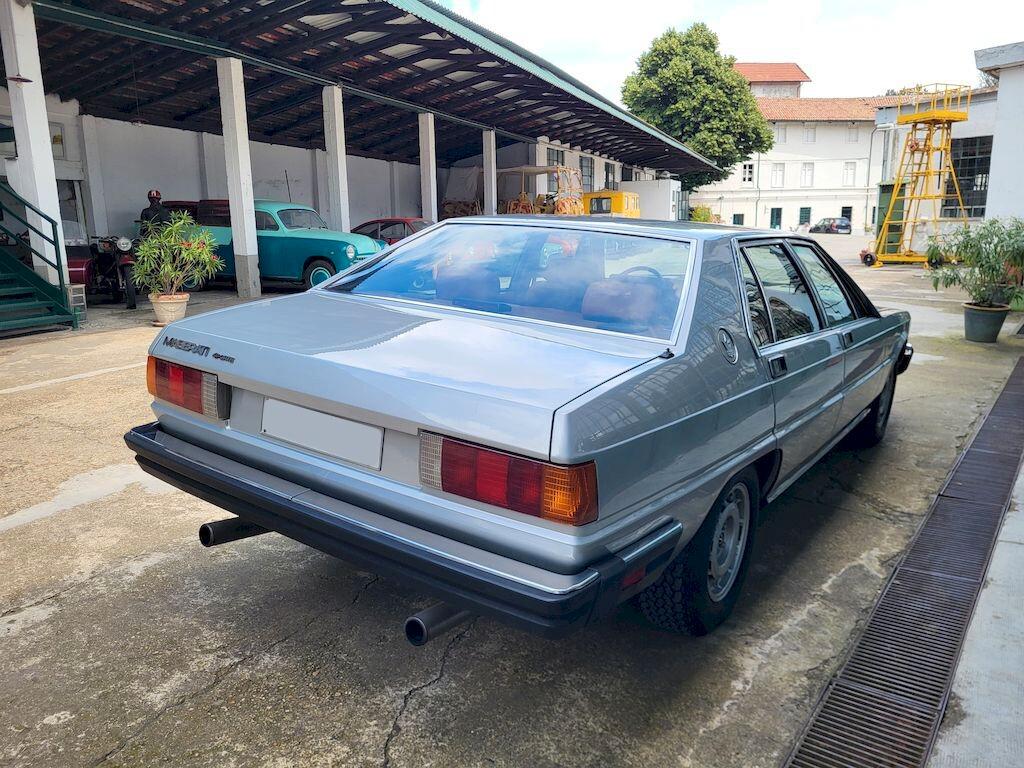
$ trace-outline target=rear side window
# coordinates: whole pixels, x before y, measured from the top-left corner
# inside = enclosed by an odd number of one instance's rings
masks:
[[[763,295],[746,259],[741,256],[740,261],[740,270],[750,314],[754,339],[759,348],[771,342],[772,338],[771,326],[768,312]]]
[[[856,315],[837,280],[823,262],[819,254],[810,246],[790,243],[791,248],[799,260],[810,280],[820,300],[827,325],[832,326],[856,319]]]
[[[358,227],[353,230],[354,233],[363,235],[374,238],[377,238],[379,228],[379,224],[375,223],[371,223],[369,224],[365,224]]]
[[[812,333],[821,329],[810,292],[799,271],[780,244],[767,244],[747,247],[744,251],[762,285],[775,331],[777,341]]]

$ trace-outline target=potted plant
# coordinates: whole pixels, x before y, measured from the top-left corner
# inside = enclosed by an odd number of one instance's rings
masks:
[[[933,288],[956,286],[963,289],[971,299],[964,304],[965,334],[967,340],[994,344],[1009,311],[1011,303],[1024,297],[1024,293],[1019,276],[1024,265],[1024,222],[1018,219],[1002,220],[994,219],[972,228],[967,227],[948,238],[943,249],[959,264],[943,266],[933,272]]]
[[[181,291],[184,285],[200,285],[214,276],[224,265],[214,251],[216,243],[210,230],[197,228],[190,214],[186,212],[171,212],[171,222],[149,228],[136,250],[133,279],[140,288],[147,289],[156,317],[153,325],[164,326],[185,316],[189,294]]]

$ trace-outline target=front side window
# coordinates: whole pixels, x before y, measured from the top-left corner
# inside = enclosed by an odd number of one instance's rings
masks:
[[[819,298],[827,325],[832,326],[857,319],[848,299],[836,279],[815,250],[811,247],[806,245],[791,243],[791,247],[807,274]]]
[[[260,211],[258,210],[255,212],[256,226],[257,231],[271,231],[278,230],[279,226],[272,216],[272,215],[265,211]]]
[[[352,230],[355,234],[359,234],[374,238],[376,238],[379,232],[379,224],[375,222],[362,225]]]
[[[814,332],[820,328],[810,291],[795,265],[780,244],[750,246],[744,250],[752,268],[761,282],[775,331],[776,340],[780,341]]]
[[[555,228],[497,224],[449,224],[397,246],[384,257],[348,274],[330,290],[357,295],[408,300],[501,315],[670,340],[692,256],[690,243],[655,238]]]
[[[405,222],[393,222],[393,223],[381,226],[379,238],[381,239],[397,239],[406,236]]]
[[[299,229],[328,229],[326,224],[315,211],[308,209],[294,208],[296,209],[285,209],[278,211],[278,216],[285,227],[290,230]]]

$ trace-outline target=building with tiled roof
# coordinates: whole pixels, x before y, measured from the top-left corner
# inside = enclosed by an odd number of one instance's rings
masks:
[[[800,85],[805,82],[810,82],[810,78],[804,70],[797,64],[792,62],[772,63],[736,62],[733,67],[750,83],[751,89],[755,96],[776,97],[800,97]]]
[[[876,188],[881,173],[882,143],[875,128],[876,109],[900,101],[896,96],[825,98],[800,98],[799,85],[810,80],[798,64],[788,63],[736,63],[733,67],[749,80],[760,110],[773,130],[774,147],[736,166],[729,178],[693,192],[689,204],[710,206],[713,216],[726,223],[791,230],[805,229],[824,218],[849,218],[854,232],[863,233],[871,229],[876,216]]]

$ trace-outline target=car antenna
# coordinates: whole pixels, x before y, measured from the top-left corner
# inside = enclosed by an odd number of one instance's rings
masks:
[[[670,359],[674,357],[674,353],[668,347],[657,357],[664,359]]]

